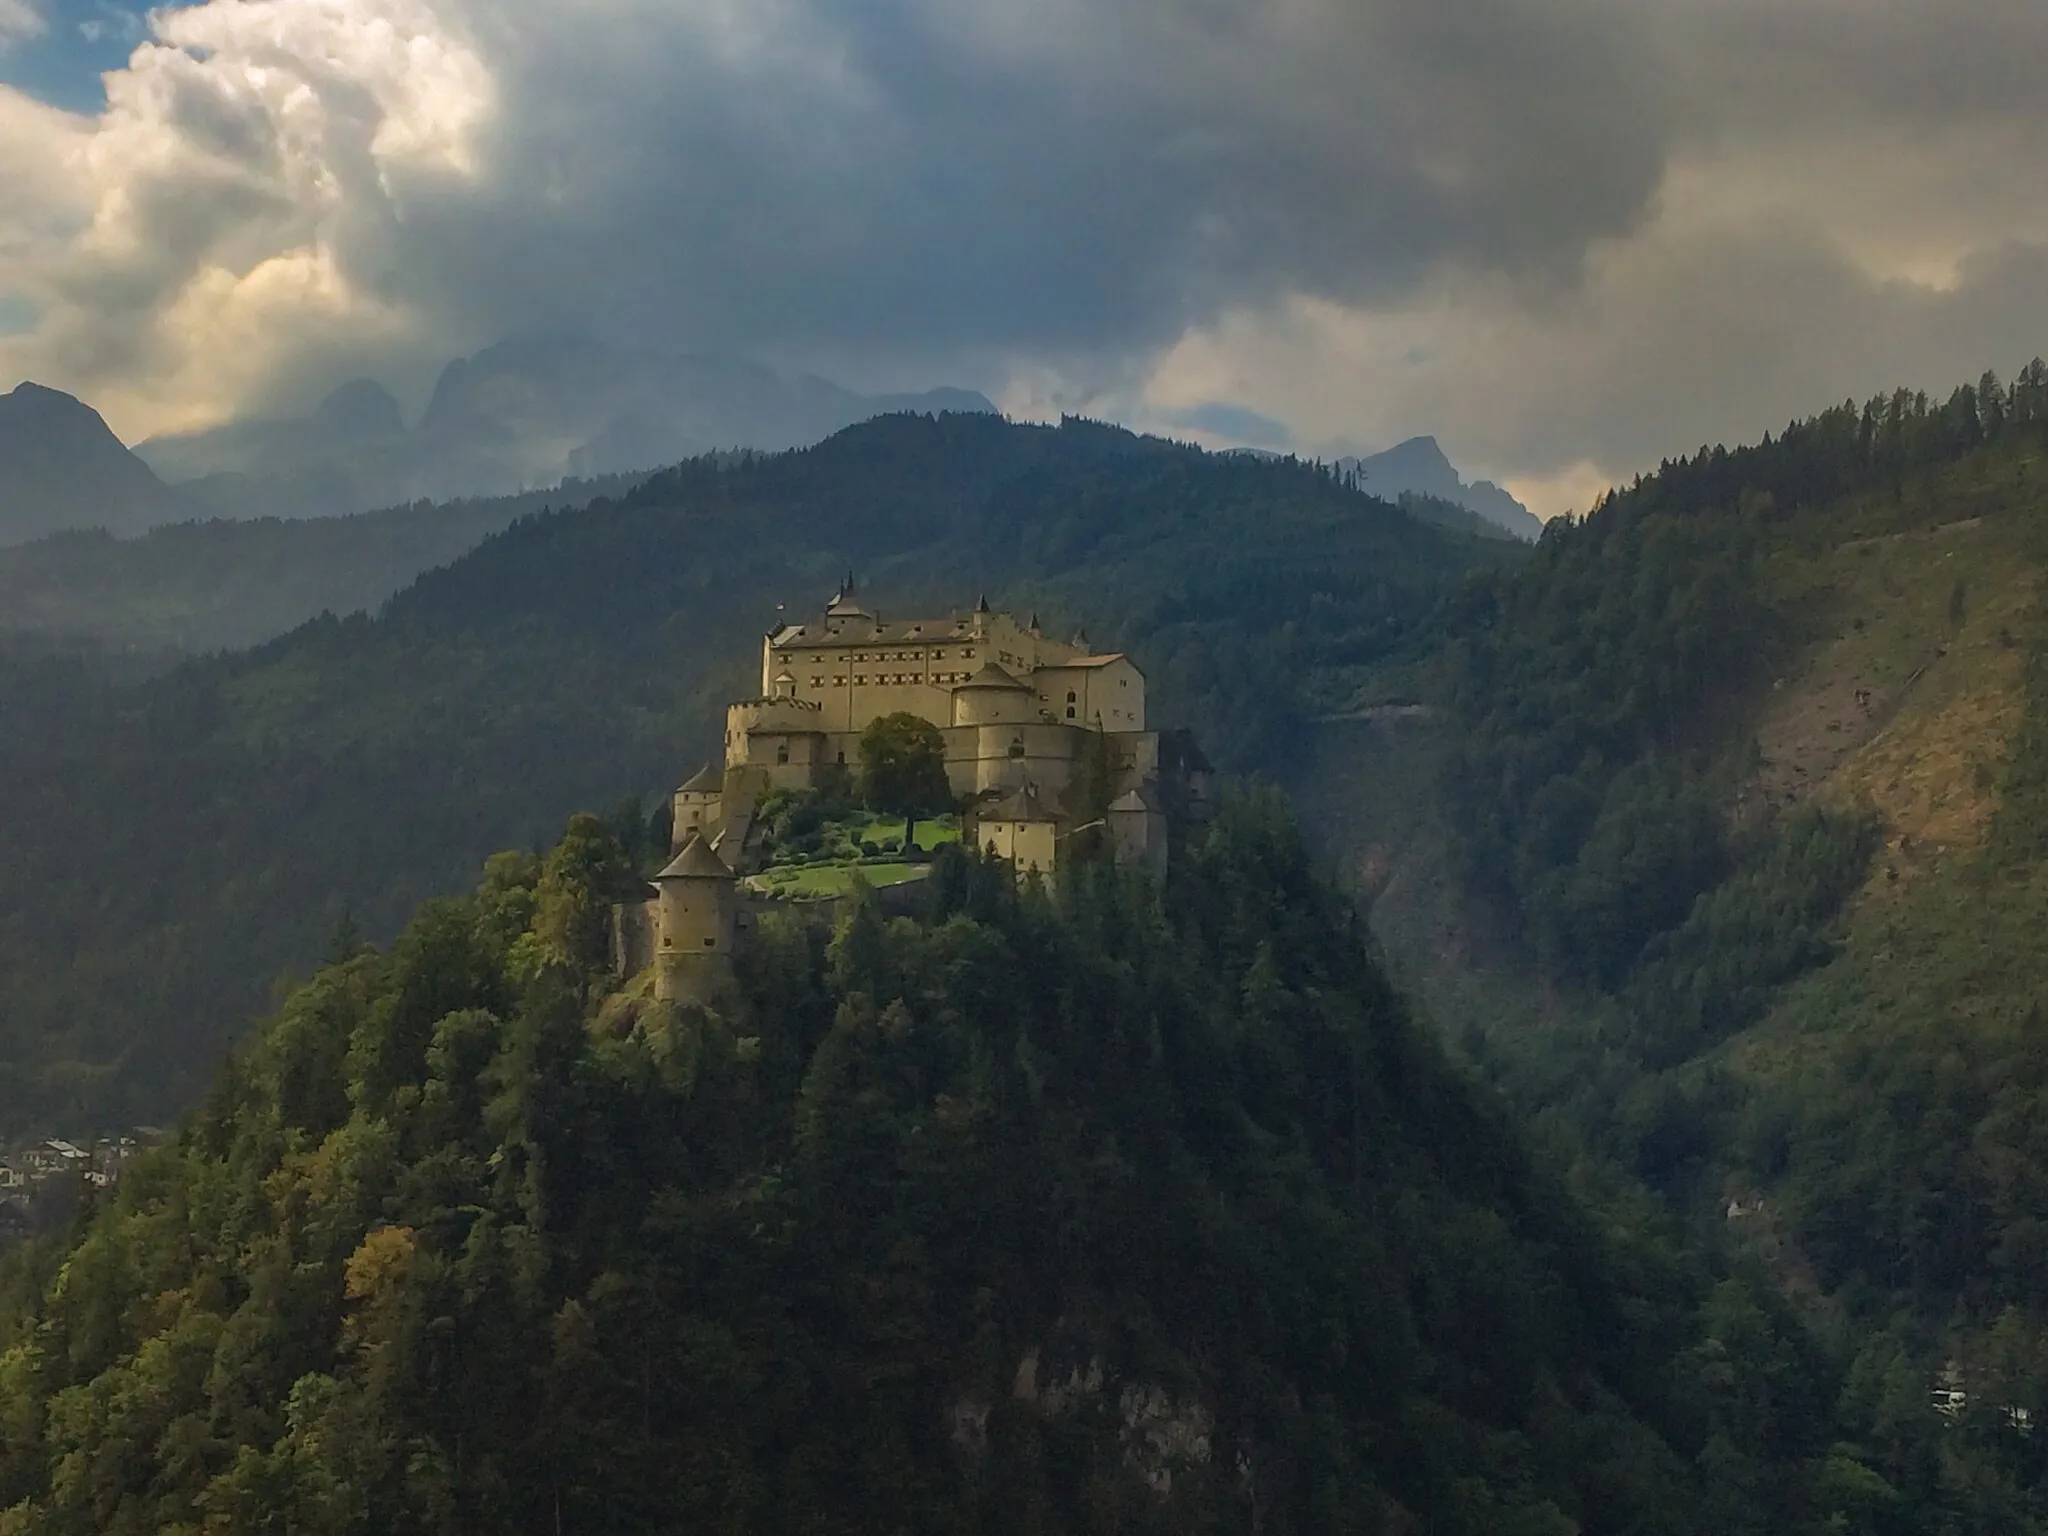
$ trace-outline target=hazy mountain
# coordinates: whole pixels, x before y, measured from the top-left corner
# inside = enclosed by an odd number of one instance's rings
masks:
[[[503,497],[412,504],[343,516],[185,520],[120,539],[98,530],[69,530],[0,550],[0,633],[13,643],[32,636],[65,648],[83,643],[133,662],[140,655],[167,661],[187,653],[252,646],[290,630],[324,612],[340,615],[372,610],[423,572],[455,559],[520,517],[629,490],[642,476],[611,476]]]
[[[1335,467],[1341,476],[1358,476],[1360,488],[1395,503],[1404,495],[1418,495],[1462,506],[1517,536],[1533,540],[1541,532],[1542,522],[1506,491],[1489,481],[1465,482],[1433,436],[1419,436],[1376,455],[1339,459]]]
[[[187,515],[183,501],[157,478],[148,465],[122,445],[95,410],[69,395],[26,381],[0,399],[0,544],[16,543],[64,529],[101,527],[116,533],[130,533]]]
[[[136,450],[168,480],[183,484],[221,516],[339,514],[416,500],[498,495],[559,481],[653,468],[721,448],[783,449],[808,445],[856,422],[889,412],[994,411],[985,396],[951,388],[910,395],[865,396],[811,375],[788,376],[740,359],[672,355],[571,338],[530,338],[504,342],[446,366],[417,427],[408,430],[395,400],[372,380],[344,384],[309,417],[241,421],[208,431],[151,439]]]

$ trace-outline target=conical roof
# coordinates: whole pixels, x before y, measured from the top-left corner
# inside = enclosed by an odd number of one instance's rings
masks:
[[[705,879],[731,880],[735,878],[732,872],[705,841],[700,833],[693,833],[690,839],[667,867],[654,877],[657,883],[668,880]]]
[[[984,823],[993,822],[1032,823],[1057,821],[1059,817],[1044,807],[1031,787],[1026,785],[979,813],[979,820]]]
[[[1155,812],[1157,807],[1141,787],[1133,787],[1108,805],[1107,812],[1114,813]]]
[[[714,764],[708,763],[681,786],[679,792],[700,794],[723,793],[723,773]]]
[[[1031,692],[1031,688],[992,662],[984,664],[976,673],[965,682],[957,685],[959,689],[994,689]]]

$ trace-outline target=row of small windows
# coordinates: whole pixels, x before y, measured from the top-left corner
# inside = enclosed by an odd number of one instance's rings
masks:
[[[966,681],[969,674],[962,672],[932,673],[928,678],[915,674],[876,674],[871,678],[866,674],[853,674],[852,681],[854,686],[877,685],[907,685],[929,682],[937,684],[952,684]],[[830,684],[835,687],[846,686],[848,681],[846,674],[831,675]],[[827,679],[822,675],[812,675],[811,686],[818,689],[824,687]]]
[[[877,663],[894,661],[909,662],[928,660],[939,661],[947,659],[947,652],[943,650],[932,650],[929,654],[919,651],[908,651],[897,653],[855,653],[848,657],[842,656],[834,659],[847,660],[862,663],[872,661]],[[794,661],[802,658],[793,658],[785,653],[777,653],[774,658],[774,664],[778,666],[790,665]],[[961,659],[972,659],[976,653],[972,647],[961,648],[960,653]],[[1006,661],[1012,659],[1005,652],[1002,658]]]

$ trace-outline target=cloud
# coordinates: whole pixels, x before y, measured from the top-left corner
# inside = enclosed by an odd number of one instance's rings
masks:
[[[47,30],[47,24],[32,0],[0,0],[0,53],[4,53],[22,43],[39,37]]]
[[[1853,390],[1963,376],[2002,356],[2046,312],[2048,110],[2030,64],[2048,54],[2048,6],[1998,0],[1663,0],[868,0],[209,0],[157,12],[97,118],[58,114],[0,88],[0,290],[36,323],[0,341],[0,367],[89,393],[129,435],[313,394],[356,372],[417,384],[438,361],[515,332],[579,330],[662,346],[752,353],[878,385],[952,380],[986,387],[1021,412],[1088,410],[1187,431],[1225,401],[1307,451],[1356,450],[1434,431],[1465,468],[1562,496],[1717,436],[1748,435]]]
[[[1195,440],[1220,447],[1249,446],[1280,451],[1290,446],[1290,433],[1283,422],[1239,406],[1223,402],[1206,402],[1195,407],[1170,413],[1168,425]]]
[[[1303,291],[1369,301],[1452,259],[1563,278],[1593,236],[1627,229],[1657,181],[1657,109],[1649,93],[1616,86],[1617,31],[1579,0],[1478,0],[1449,19],[1433,0],[1052,1],[1027,13],[997,0],[884,0],[854,8],[813,0],[594,0],[576,7],[455,0],[213,0],[153,15],[154,35],[110,81],[107,114],[84,127],[90,210],[82,228],[48,240],[36,279],[52,317],[37,346],[8,355],[100,390],[223,409],[356,332],[442,351],[521,328],[588,327],[702,348],[917,359],[1064,357],[1112,368],[1235,300]],[[1539,187],[1534,176],[1549,154],[1578,162],[1571,188]]]

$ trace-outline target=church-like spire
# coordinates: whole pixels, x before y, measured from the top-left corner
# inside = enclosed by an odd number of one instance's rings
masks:
[[[828,617],[867,616],[867,611],[860,605],[854,571],[849,569],[842,585],[831,601],[826,611]]]

